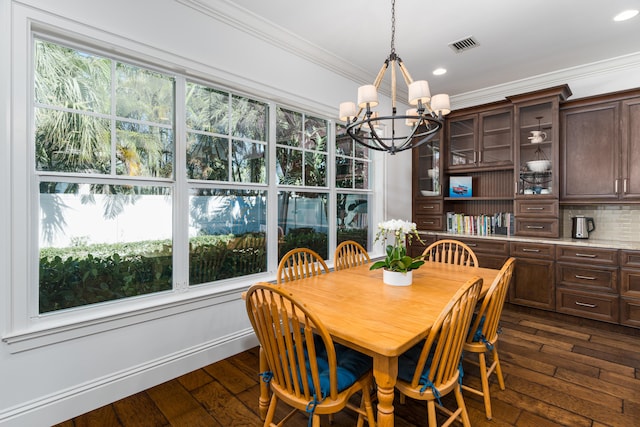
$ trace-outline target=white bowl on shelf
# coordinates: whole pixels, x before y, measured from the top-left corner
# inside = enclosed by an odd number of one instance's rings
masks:
[[[436,191],[421,190],[420,193],[421,191],[422,196],[428,197],[429,196],[436,196],[440,194]]]
[[[535,172],[544,172],[550,169],[551,163],[549,160],[535,160],[533,161],[528,161],[527,163],[527,167],[530,171]]]

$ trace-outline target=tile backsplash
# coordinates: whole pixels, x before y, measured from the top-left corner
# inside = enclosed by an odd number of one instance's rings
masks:
[[[562,215],[563,227],[562,237],[571,238],[572,217],[580,215],[593,218],[595,223],[596,229],[590,233],[589,238],[599,240],[632,241],[636,242],[640,241],[640,206],[605,205],[597,206],[579,206],[563,206],[561,211]]]

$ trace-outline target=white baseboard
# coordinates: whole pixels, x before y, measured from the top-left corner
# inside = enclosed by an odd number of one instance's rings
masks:
[[[57,392],[0,412],[0,427],[48,427],[95,409],[213,363],[259,345],[252,329],[248,329],[233,335],[220,338],[143,364],[70,388]]]

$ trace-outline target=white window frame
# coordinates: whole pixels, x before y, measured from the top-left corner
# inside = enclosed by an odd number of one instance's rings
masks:
[[[266,187],[269,196],[268,229],[277,230],[277,187],[274,175],[276,156],[275,129],[276,106],[299,111],[308,111],[314,108],[264,99],[264,94],[258,95],[239,77],[236,88],[230,89],[210,81],[218,77],[202,71],[196,63],[179,64],[183,59],[124,38],[28,8],[15,7],[12,36],[10,73],[9,130],[6,135],[9,152],[3,159],[8,166],[3,186],[9,199],[10,218],[1,218],[11,229],[9,246],[11,263],[6,275],[10,282],[10,293],[4,301],[7,328],[2,332],[2,340],[9,344],[10,352],[15,353],[166,316],[238,299],[247,286],[256,279],[236,278],[211,286],[188,287],[188,272],[186,268],[174,269],[174,291],[130,298],[43,315],[37,314],[38,270],[37,256],[39,224],[37,216],[29,213],[37,210],[38,189],[35,178],[35,161],[32,148],[33,98],[33,38],[35,33],[47,35],[47,39],[55,41],[57,36],[65,45],[74,40],[80,48],[95,46],[98,54],[111,50],[124,53],[115,58],[135,65],[133,58],[142,58],[140,65],[167,73],[177,70],[187,74],[176,73],[176,99],[184,99],[184,85],[186,80],[200,79],[216,88],[265,102],[269,104],[268,183]],[[328,191],[331,202],[329,213],[329,250],[335,248],[336,208],[336,192],[349,190],[335,187],[335,121],[329,119],[329,134],[327,188],[317,187],[317,191]],[[187,220],[188,211],[179,207],[188,205],[188,187],[185,175],[176,167],[174,186],[174,225]],[[186,160],[185,144],[184,106],[176,102],[175,165],[184,165]],[[274,279],[277,262],[277,239],[269,238],[268,243],[268,271],[260,280]],[[188,247],[188,232],[174,230],[174,247]],[[373,175],[368,192],[374,198],[382,189],[382,181]],[[174,265],[187,265],[188,251],[174,250]],[[382,215],[382,198],[371,210],[371,225]],[[370,167],[384,169],[381,157],[375,156]],[[273,99],[287,98],[286,94],[272,94]],[[330,113],[308,113],[320,118]],[[242,183],[232,183],[234,188],[243,188]],[[222,75],[219,79],[228,83],[228,76]],[[154,63],[167,65],[163,67],[153,67]]]

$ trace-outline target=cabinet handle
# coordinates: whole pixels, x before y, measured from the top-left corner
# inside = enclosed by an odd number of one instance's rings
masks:
[[[538,211],[540,210],[544,210],[544,208],[542,207],[528,207],[525,209],[530,210],[534,210]]]
[[[541,226],[534,226],[530,225],[525,228],[530,229],[542,229],[545,227]]]
[[[579,306],[591,308],[595,308],[598,306],[595,304],[584,303],[577,301],[575,301],[575,304]]]
[[[476,156],[477,154],[475,150],[473,153],[473,162],[474,164],[477,163]]]
[[[518,194],[518,182],[516,181],[514,181],[514,194]]]
[[[618,181],[620,180],[616,179],[615,182],[614,189],[614,193],[616,193],[617,195],[618,191]]]
[[[434,223],[434,221],[422,221],[423,224],[433,225]]]
[[[624,178],[623,181],[623,193],[626,194],[627,192],[627,178]]]
[[[528,252],[539,253],[540,251],[539,249],[535,249],[523,248],[522,251],[524,252]]]
[[[432,205],[428,205],[430,206],[423,206],[423,209],[432,209],[436,208]]]
[[[467,243],[468,246],[472,247],[476,247],[478,245],[474,243]]]
[[[596,258],[598,256],[594,254],[592,254],[576,253],[575,256],[578,257]]]
[[[480,151],[478,152],[479,156],[478,154],[479,159],[478,162],[481,163],[482,163],[482,151]]]
[[[579,279],[590,280],[596,280],[596,277],[588,276],[579,275],[575,275],[575,278]]]

